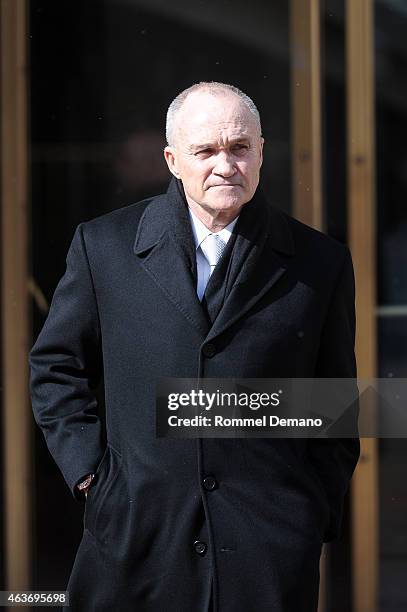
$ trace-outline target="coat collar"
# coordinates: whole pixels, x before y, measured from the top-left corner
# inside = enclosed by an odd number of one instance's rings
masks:
[[[206,340],[212,339],[224,331],[248,311],[277,281],[285,273],[290,257],[295,254],[294,242],[287,218],[281,211],[269,205],[260,191],[244,206],[234,229],[237,234],[234,251],[245,255],[232,262],[232,283],[223,307],[212,326],[196,294],[196,252],[188,209],[181,181],[173,178],[166,194],[154,198],[144,211],[139,223],[134,244],[134,251],[146,271],[173,304]]]

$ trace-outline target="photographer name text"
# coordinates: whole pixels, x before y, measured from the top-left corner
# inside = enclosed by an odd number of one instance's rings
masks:
[[[175,427],[208,428],[213,427],[249,428],[254,427],[317,427],[319,428],[323,426],[323,422],[321,418],[282,418],[276,415],[264,415],[260,417],[252,418],[226,417],[219,415],[212,416],[198,415],[188,418],[172,415],[168,417],[168,426]]]

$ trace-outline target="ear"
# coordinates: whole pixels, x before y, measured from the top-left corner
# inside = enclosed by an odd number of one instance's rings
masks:
[[[176,150],[175,148],[170,146],[166,146],[164,150],[164,157],[170,171],[176,178],[179,178],[179,173],[177,165],[177,155]]]
[[[263,162],[263,151],[264,139],[262,136],[260,139],[260,168]]]

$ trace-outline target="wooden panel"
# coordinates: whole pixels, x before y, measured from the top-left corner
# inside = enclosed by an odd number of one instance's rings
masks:
[[[1,64],[0,86],[1,100],[1,230],[2,338],[3,387],[2,391],[5,500],[4,519],[6,589],[26,589],[30,587],[30,542],[31,520],[30,477],[30,443],[31,417],[28,399],[28,371],[27,358],[29,343],[27,288],[27,117],[26,44],[27,37],[25,0],[1,0],[0,6]]]
[[[375,308],[376,304],[375,283],[376,279],[375,210],[375,151],[374,84],[373,9],[372,0],[346,0],[347,112],[348,118],[347,131],[348,149],[347,153],[349,241],[354,261],[357,292],[356,300],[357,318],[356,348],[359,378],[368,378],[377,376],[376,354],[377,346]],[[378,492],[377,439],[362,439],[362,454],[352,482],[353,582],[354,612],[375,612],[378,608],[377,592],[378,586]]]
[[[322,191],[321,140],[320,39],[320,0],[290,0],[291,68],[292,137],[293,206],[292,211],[294,217],[311,226],[323,230]],[[326,599],[326,570],[329,554],[328,549],[324,544],[321,556],[320,569],[320,587],[318,612],[324,612]]]
[[[292,65],[291,72],[292,128],[293,163],[293,215],[300,220],[318,229],[322,229],[321,144],[321,105],[320,82],[320,9],[319,0],[290,0],[291,12],[290,16]]]

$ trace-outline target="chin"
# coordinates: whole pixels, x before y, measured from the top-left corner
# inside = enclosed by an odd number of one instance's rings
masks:
[[[217,210],[232,210],[239,209],[244,203],[244,199],[240,197],[227,196],[222,198],[217,198],[208,204]]]

